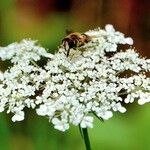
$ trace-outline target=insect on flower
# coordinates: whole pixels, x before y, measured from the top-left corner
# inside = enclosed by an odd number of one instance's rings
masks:
[[[62,40],[62,45],[65,49],[67,53],[68,54],[66,54],[68,58],[70,51],[71,48],[77,49],[75,48],[83,46],[86,42],[87,43],[91,41],[91,37],[86,34],[77,32],[73,32],[69,34]]]

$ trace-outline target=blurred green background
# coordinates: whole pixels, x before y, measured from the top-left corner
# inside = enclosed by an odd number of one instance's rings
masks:
[[[24,38],[29,38],[38,40],[41,45],[53,53],[57,48],[65,34],[65,29],[82,32],[98,27],[98,26],[103,27],[108,23],[113,24],[116,29],[134,38],[135,43],[134,45],[140,54],[144,56],[150,57],[150,2],[147,0],[75,0],[0,0],[0,45],[5,46],[10,43],[17,41],[19,41]],[[84,144],[77,127],[72,126],[69,131],[63,133],[53,129],[52,125],[48,123],[48,119],[36,115],[34,111],[27,111],[26,118],[23,122],[12,123],[10,115],[9,116],[4,113],[0,113],[0,150],[84,150]],[[150,150],[150,143],[149,139],[150,129],[150,104],[146,104],[143,106],[139,106],[135,103],[128,106],[128,111],[124,114],[115,113],[113,118],[103,123],[100,122],[95,118],[94,128],[89,130],[89,133],[93,150]],[[0,62],[0,68],[4,69],[4,63]]]

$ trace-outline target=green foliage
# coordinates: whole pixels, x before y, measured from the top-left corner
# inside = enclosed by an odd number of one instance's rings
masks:
[[[3,150],[9,150],[10,148],[10,142],[11,136],[10,135],[10,131],[7,120],[6,121],[6,116],[3,115],[5,114],[0,114],[0,149]]]
[[[69,131],[63,133],[56,130],[47,122],[47,119],[37,116],[33,112],[29,112],[24,122],[12,123],[11,121],[8,125],[8,121],[2,113],[0,116],[0,144],[2,150],[21,150],[22,148],[25,150],[60,150],[58,149],[65,150],[85,150],[84,142],[79,132],[78,128],[72,126]],[[113,149],[118,150],[122,149],[123,150],[134,150],[132,149],[141,150],[149,150],[150,148],[149,138],[150,118],[150,113],[149,104],[147,104],[142,107],[138,106],[134,106],[134,109],[130,109],[126,114],[119,114],[121,115],[116,114],[113,118],[103,123],[98,120],[98,118],[94,125],[94,128],[89,130],[89,135],[91,142],[91,146],[93,150],[100,150],[98,149],[107,150],[111,150]]]

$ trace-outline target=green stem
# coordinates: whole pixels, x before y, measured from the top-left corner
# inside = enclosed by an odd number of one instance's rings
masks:
[[[90,142],[88,134],[88,132],[87,128],[82,128],[84,141],[86,148],[86,150],[91,150]]]

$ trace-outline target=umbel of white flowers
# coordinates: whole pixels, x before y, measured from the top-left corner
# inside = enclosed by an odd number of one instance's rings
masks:
[[[0,57],[2,61],[10,60],[12,64],[6,71],[0,73],[0,112],[6,111],[8,113],[13,113],[12,121],[19,121],[23,120],[25,115],[24,110],[26,108],[36,110],[37,115],[48,117],[50,122],[54,125],[54,128],[63,131],[68,130],[71,123],[76,126],[80,125],[81,128],[93,128],[93,114],[100,118],[107,120],[113,116],[113,112],[118,111],[122,113],[126,112],[126,108],[121,104],[126,103],[133,103],[135,99],[140,105],[150,101],[150,78],[146,77],[145,72],[150,72],[150,59],[141,58],[131,47],[133,40],[128,37],[124,37],[124,34],[114,30],[113,25],[106,25],[105,30],[99,28],[84,33],[92,37],[92,40],[88,43],[81,47],[77,47],[76,50],[72,49],[71,48],[69,57],[67,57],[65,49],[61,47],[56,54],[49,54],[44,48],[37,45],[35,41],[28,40],[24,40],[19,43],[15,43],[11,44],[6,47],[0,47]],[[43,58],[47,61],[46,65],[38,65],[41,58]],[[121,45],[126,45],[127,49],[124,51],[118,48]],[[128,75],[125,71],[130,72]]]

